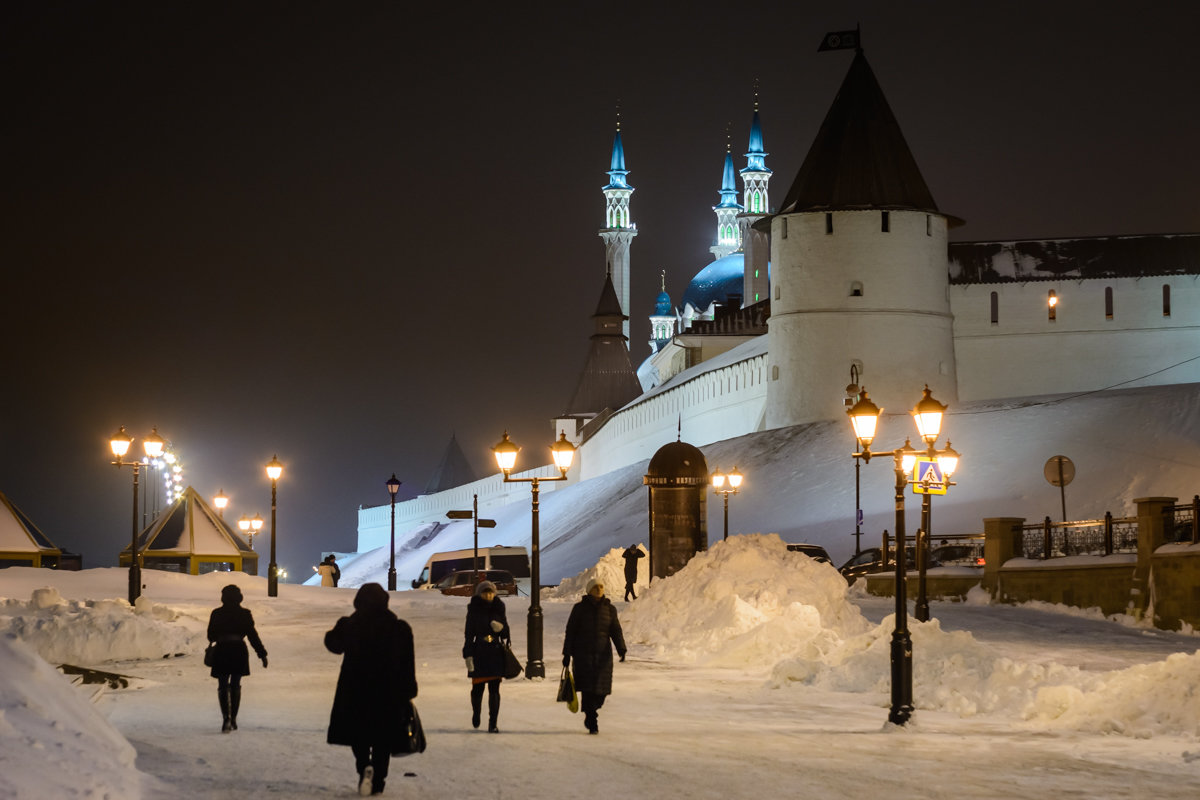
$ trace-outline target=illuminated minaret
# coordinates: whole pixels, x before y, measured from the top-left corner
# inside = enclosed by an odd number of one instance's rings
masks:
[[[741,248],[741,233],[737,217],[744,207],[737,203],[737,189],[735,172],[727,132],[727,151],[725,156],[722,183],[719,193],[721,202],[712,208],[717,216],[717,229],[716,244],[709,249],[716,260],[735,252]]]
[[[637,232],[636,226],[630,219],[630,197],[634,189],[626,181],[627,174],[618,114],[617,127],[613,144],[610,167],[607,173],[610,179],[602,191],[606,199],[605,226],[599,233],[606,246],[606,267],[625,318],[622,324],[623,332],[627,343],[629,334],[630,284],[630,245]]]
[[[766,167],[758,105],[758,90],[756,84],[754,108],[747,158],[747,166],[740,171],[744,188],[744,212],[737,217],[741,228],[741,241],[744,252],[744,282],[743,305],[750,305],[768,299],[768,265],[770,245],[768,232],[753,230],[754,223],[767,217],[770,212],[768,185],[772,171]]]

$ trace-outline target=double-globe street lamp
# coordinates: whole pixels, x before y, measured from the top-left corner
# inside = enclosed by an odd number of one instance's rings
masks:
[[[254,536],[258,534],[263,526],[264,522],[260,514],[256,513],[253,518],[243,515],[238,521],[238,526],[244,535],[247,535],[250,549],[254,551]]]
[[[266,471],[271,483],[271,508],[270,549],[270,560],[268,570],[268,596],[275,598],[278,594],[278,586],[279,572],[276,562],[276,523],[277,501],[277,482],[283,471],[283,465],[278,460],[276,455],[266,466]]]
[[[922,399],[912,411],[919,433],[928,447],[923,453],[914,449],[907,437],[903,447],[893,451],[895,478],[895,626],[891,643],[891,705],[888,721],[903,726],[912,715],[912,642],[907,623],[906,540],[904,493],[910,482],[916,485],[923,482],[926,490],[923,506],[927,506],[928,492],[937,477],[944,483],[957,466],[958,454],[949,448],[945,451],[938,451],[935,446],[946,406],[935,400],[926,385]],[[861,450],[853,456],[869,463],[872,454],[869,446],[875,438],[878,420],[882,410],[870,400],[864,387],[854,406],[847,411]],[[927,469],[921,474],[922,480],[911,482],[909,476],[920,461],[936,466],[937,470]],[[924,602],[925,618],[928,619],[928,603]]]
[[[711,475],[711,483],[715,493],[723,495],[724,500],[724,519],[723,540],[727,540],[729,525],[729,494],[737,494],[744,477],[736,467],[729,473],[723,473],[718,470]]]
[[[396,496],[401,484],[394,473],[390,479],[385,483],[390,496],[391,508],[391,532],[389,553],[390,557],[388,575],[388,591],[396,591],[397,575],[395,565],[395,508]]]
[[[138,494],[140,461],[123,461],[124,457],[128,452],[134,438],[128,434],[122,425],[119,430],[110,440],[110,448],[116,460],[110,463],[118,467],[131,466],[133,470],[133,507],[128,595],[129,603],[133,605],[141,593],[141,572],[138,556]],[[157,458],[163,453],[164,441],[157,433],[157,428],[153,427],[150,435],[143,438],[142,444],[147,461]]]
[[[550,447],[555,465],[560,472],[560,476],[517,478],[511,476],[520,447],[513,443],[506,430],[502,439],[493,449],[499,467],[503,474],[504,482],[526,482],[531,484],[531,573],[530,604],[527,623],[527,661],[524,673],[527,679],[546,677],[543,657],[543,614],[540,602],[539,498],[539,481],[567,481],[567,475],[573,460],[575,448],[565,437],[565,432],[560,432],[560,438]]]

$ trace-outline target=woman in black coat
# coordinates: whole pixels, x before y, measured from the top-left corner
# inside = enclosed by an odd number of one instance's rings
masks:
[[[351,746],[356,760],[360,793],[380,794],[383,790],[391,755],[403,752],[406,729],[411,713],[411,700],[417,696],[413,636],[411,626],[388,609],[388,594],[379,583],[369,583],[361,586],[354,599],[354,614],[339,619],[334,628],[326,633],[324,641],[327,649],[336,654],[344,654],[327,735],[327,743]]]
[[[465,638],[462,652],[471,681],[472,726],[478,728],[480,724],[483,692],[486,684],[489,703],[489,732],[498,733],[497,721],[500,704],[500,683],[505,671],[505,646],[511,642],[510,630],[507,623],[504,602],[497,596],[495,584],[485,580],[478,584],[468,606],[465,628]]]
[[[222,588],[221,597],[222,605],[211,612],[207,633],[207,640],[214,643],[210,675],[218,680],[218,697],[223,719],[222,732],[237,730],[237,716],[240,704],[241,689],[240,685],[241,677],[250,674],[248,650],[244,639],[248,638],[263,666],[267,668],[267,653],[256,631],[251,612],[240,605],[243,596],[238,586],[231,584]]]
[[[581,706],[585,713],[585,726],[592,735],[598,733],[597,712],[611,692],[613,671],[612,646],[616,648],[620,661],[624,662],[627,650],[616,609],[604,594],[604,584],[594,579],[587,584],[587,594],[573,607],[567,625],[563,648],[563,666],[570,667],[574,658],[574,684],[580,695]]]

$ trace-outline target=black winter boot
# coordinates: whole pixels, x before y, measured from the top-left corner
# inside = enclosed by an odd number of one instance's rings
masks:
[[[237,717],[240,704],[241,686],[229,686],[229,720],[232,730],[238,730]]]
[[[222,714],[223,719],[222,732],[227,733],[232,730],[229,709],[229,699],[227,691],[218,688],[218,694],[219,704]]]
[[[472,724],[473,728],[479,728],[481,720],[482,696],[483,683],[472,686],[471,696],[472,714]],[[479,691],[475,691],[478,687]]]
[[[499,733],[497,724],[499,708],[500,708],[500,695],[498,691],[491,691],[489,694],[489,732],[494,733]]]

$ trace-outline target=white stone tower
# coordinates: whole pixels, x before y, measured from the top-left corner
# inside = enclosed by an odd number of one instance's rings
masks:
[[[626,181],[627,173],[619,123],[618,119],[610,161],[609,182],[602,190],[606,200],[605,227],[598,233],[605,244],[607,273],[611,278],[624,318],[622,330],[627,342],[629,337],[630,285],[630,245],[637,232],[636,226],[630,219],[630,197],[634,189]]]
[[[844,417],[844,387],[851,365],[857,365],[861,383],[885,411],[905,413],[917,402],[926,383],[941,402],[952,403],[958,398],[948,283],[947,227],[957,221],[939,212],[874,75],[860,49],[779,212],[771,221],[771,315],[769,321],[767,427],[779,427]],[[903,443],[900,431],[883,438],[889,446]]]
[[[744,272],[743,307],[768,299],[768,262],[770,254],[770,244],[769,233],[765,230],[757,230],[753,227],[755,223],[766,218],[770,211],[768,187],[772,172],[765,164],[766,153],[763,148],[763,138],[759,114],[756,88],[754,108],[747,158],[747,166],[740,171],[743,182],[743,201],[744,211],[737,216],[741,231],[741,242],[744,254]]]

